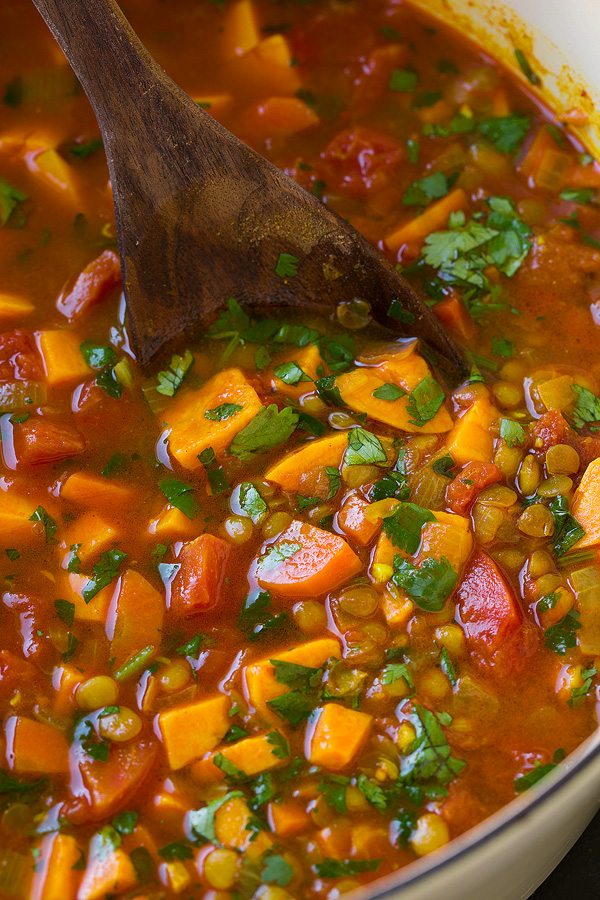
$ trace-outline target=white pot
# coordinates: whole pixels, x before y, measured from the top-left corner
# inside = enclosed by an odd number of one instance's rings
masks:
[[[452,842],[446,849],[378,882],[362,895],[415,900],[524,900],[537,888],[567,852],[600,807],[600,731],[596,732],[555,772],[474,829]],[[415,4],[447,21],[491,50],[494,55],[514,68],[514,47],[520,47],[543,78],[544,93],[559,116],[575,106],[590,114],[590,123],[578,133],[593,152],[600,153],[600,0],[410,0]]]

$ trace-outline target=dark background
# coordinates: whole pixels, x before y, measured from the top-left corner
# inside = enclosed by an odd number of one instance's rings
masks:
[[[563,861],[540,888],[533,894],[531,900],[570,900],[574,898],[600,898],[600,812],[594,819],[584,834]]]

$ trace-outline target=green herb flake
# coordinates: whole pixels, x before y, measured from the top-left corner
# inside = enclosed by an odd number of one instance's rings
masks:
[[[406,93],[415,91],[419,81],[418,73],[414,70],[410,69],[394,69],[391,74],[388,84],[389,89],[395,92]]]
[[[204,418],[211,421],[224,421],[234,416],[244,408],[241,405],[232,403],[225,403],[211,409],[205,410],[204,414]]]
[[[558,557],[562,556],[568,552],[585,535],[585,531],[569,511],[569,503],[567,498],[561,494],[551,499],[550,508],[554,519],[555,527],[552,543],[554,554]]]
[[[82,596],[86,604],[90,602],[103,588],[108,586],[119,574],[120,567],[127,558],[127,553],[115,548],[102,553],[99,559],[94,565],[92,570],[93,574],[87,581],[82,590]]]
[[[139,816],[137,812],[133,811],[125,811],[118,814],[112,821],[112,825],[119,834],[124,835],[132,834],[137,824]]]
[[[242,512],[252,520],[253,524],[258,525],[267,515],[269,510],[267,505],[256,486],[251,482],[245,482],[240,485],[239,494],[239,505]]]
[[[19,211],[20,206],[28,199],[27,195],[4,180],[0,179],[0,226],[3,227],[13,223],[22,227],[23,222],[14,215]]]
[[[200,509],[198,502],[195,495],[195,490],[194,486],[174,478],[163,479],[159,483],[159,488],[171,505],[181,511],[188,519],[192,520],[198,516]]]
[[[168,861],[183,860],[188,860],[193,859],[194,854],[192,849],[187,843],[177,842],[172,842],[158,849],[158,853],[161,858]]]
[[[367,801],[380,812],[385,812],[388,806],[388,802],[386,794],[382,787],[376,782],[363,773],[360,773],[357,779],[357,786]]]
[[[531,121],[528,116],[521,114],[513,114],[507,116],[490,118],[480,121],[478,126],[479,130],[486,138],[492,142],[497,150],[502,153],[513,154],[519,149],[530,128]]]
[[[19,559],[21,554],[17,549],[11,548],[6,548],[5,551],[6,556],[12,561]]]
[[[443,172],[436,172],[410,184],[403,196],[402,201],[404,205],[411,206],[425,206],[434,200],[442,198],[448,194],[450,187],[450,183],[448,178]]]
[[[57,615],[66,625],[70,627],[73,625],[75,616],[75,606],[72,602],[62,599],[58,599],[54,601],[54,607]]]
[[[396,555],[394,562],[394,574],[392,580],[399,587],[406,591],[420,608],[430,612],[438,612],[443,608],[444,604],[455,588],[457,580],[457,574],[445,556],[438,560],[431,558],[425,559],[420,567],[416,567],[407,560]]]
[[[342,878],[347,876],[351,876],[363,873],[376,871],[383,860],[377,859],[353,860],[341,860],[330,858],[325,858],[320,862],[315,864],[314,868],[317,875],[322,878]]]
[[[382,672],[381,681],[382,684],[387,685],[393,684],[403,678],[408,688],[412,690],[414,689],[414,682],[408,667],[405,663],[388,663],[384,668]]]
[[[580,431],[587,426],[593,426],[600,425],[600,397],[596,396],[592,391],[578,384],[573,384],[572,389],[576,397],[575,405],[571,412],[570,418],[574,427]],[[596,430],[594,426],[590,430]]]
[[[378,399],[393,402],[406,395],[407,392],[402,388],[395,384],[389,383],[385,383],[372,392],[372,396]]]
[[[103,149],[103,143],[101,139],[97,138],[92,138],[91,140],[84,142],[74,144],[69,149],[69,154],[78,159],[86,159]]]
[[[455,474],[455,464],[453,458],[448,454],[444,455],[433,462],[431,468],[437,474],[448,479],[454,478]]]
[[[296,362],[288,362],[277,366],[274,370],[274,376],[290,386],[296,385],[301,382],[310,382],[311,379]]]
[[[537,763],[533,768],[526,773],[517,777],[514,782],[514,788],[517,793],[522,793],[535,785],[556,768],[556,763],[548,763],[544,765]]]
[[[526,439],[526,432],[522,425],[515,421],[507,418],[501,418],[500,423],[500,437],[504,440],[508,447],[519,447],[523,445]]]
[[[157,393],[167,397],[173,397],[182,384],[184,379],[194,362],[194,357],[190,350],[186,350],[182,355],[173,355],[168,368],[158,373],[156,389]]]
[[[294,870],[288,861],[282,856],[278,854],[270,854],[263,857],[263,866],[260,877],[263,882],[267,884],[276,884],[282,887],[286,886],[290,883],[294,876]]]
[[[577,630],[581,628],[581,624],[579,618],[579,612],[575,610],[571,610],[566,616],[557,623],[545,630],[544,635],[544,641],[546,646],[556,654],[562,656],[566,655],[568,649],[574,649],[577,645]]]
[[[356,427],[349,430],[347,435],[348,445],[345,453],[344,461],[347,466],[358,465],[378,465],[387,461],[387,454],[379,438],[375,435],[361,427]]]
[[[442,389],[438,383],[429,373],[413,390],[409,396],[407,409],[410,417],[410,422],[417,427],[422,427],[430,421],[437,413],[444,403],[445,395]]]
[[[454,664],[445,646],[443,647],[440,656],[440,667],[442,671],[446,676],[453,688],[458,684],[458,675]]]
[[[420,545],[422,528],[426,523],[435,521],[435,516],[432,512],[421,507],[416,504],[402,501],[394,510],[392,514],[384,518],[382,524],[383,530],[394,546],[405,551],[411,555],[416,553]]]
[[[192,840],[208,843],[219,844],[215,832],[215,816],[219,809],[231,800],[235,798],[244,797],[240,791],[232,791],[210,802],[204,807],[200,809],[190,811],[185,818],[185,827],[186,833]]]
[[[111,346],[98,344],[92,341],[84,341],[80,346],[81,351],[86,363],[90,368],[97,369],[101,369],[109,365],[114,365],[117,358],[114,350]]]
[[[50,515],[43,506],[39,505],[29,518],[30,521],[41,524],[43,528],[45,537],[45,542],[48,544],[52,544],[56,542],[56,537],[57,523]]]
[[[401,759],[401,780],[405,783],[419,785],[428,785],[433,782],[441,786],[449,784],[465,767],[466,763],[452,756],[451,749],[447,742],[438,716],[426,708],[416,703],[408,717],[416,733],[415,739]],[[447,725],[448,720],[443,717]]]
[[[278,258],[275,269],[277,276],[283,279],[297,276],[299,260],[296,256],[288,253],[281,253]]]
[[[517,62],[523,74],[532,85],[537,86],[541,85],[541,79],[533,69],[523,50],[519,48],[515,48],[514,53]]]
[[[248,462],[257,454],[285,443],[296,429],[298,422],[298,414],[289,407],[285,407],[280,411],[274,403],[267,407],[263,407],[257,414],[234,438],[229,449],[231,454],[238,457],[242,462]]]

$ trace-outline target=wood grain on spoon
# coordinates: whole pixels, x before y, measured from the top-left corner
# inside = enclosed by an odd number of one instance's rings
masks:
[[[233,295],[246,307],[291,307],[328,314],[339,302],[359,298],[370,302],[373,318],[402,335],[419,337],[429,348],[433,363],[449,385],[459,384],[468,368],[462,353],[405,279],[348,224],[210,117],[164,73],[136,36],[114,0],[33,0],[62,48],[92,103],[102,134],[110,171],[132,346],[141,364],[146,366],[159,351],[172,347],[178,338],[198,332]],[[299,259],[296,278],[283,279],[275,271],[280,253],[289,253]],[[387,315],[393,300],[401,318]]]

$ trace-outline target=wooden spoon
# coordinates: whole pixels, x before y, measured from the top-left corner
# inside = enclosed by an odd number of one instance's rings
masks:
[[[197,333],[233,295],[246,307],[290,307],[329,315],[339,302],[359,298],[369,302],[373,318],[402,335],[419,337],[425,343],[440,374],[450,386],[460,383],[468,368],[463,355],[413,289],[378,252],[347,223],[266,160],[247,147],[203,110],[164,73],[136,36],[114,0],[33,0],[67,57],[93,106],[102,134],[111,179],[132,347],[143,367],[161,350],[171,349],[176,338]],[[275,271],[282,252],[298,258],[297,276],[282,278]],[[394,300],[395,318],[387,315]]]

